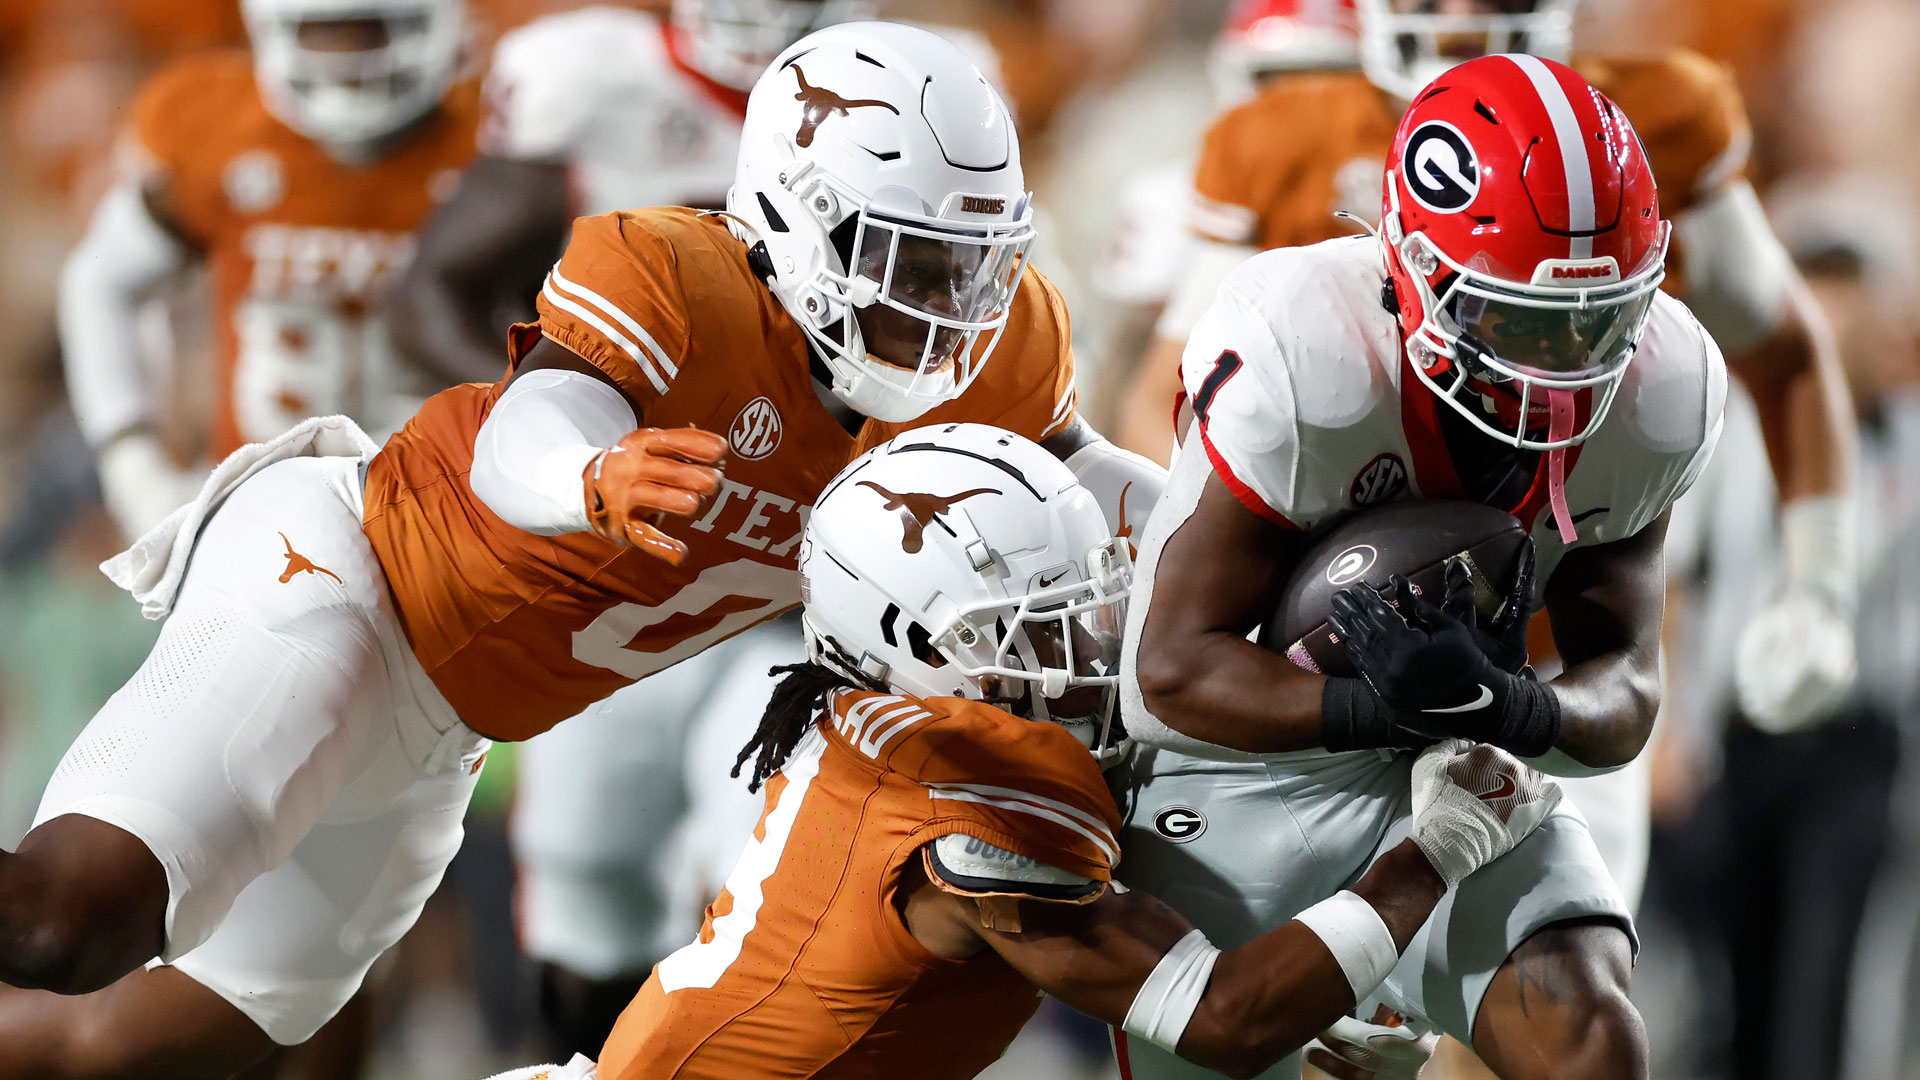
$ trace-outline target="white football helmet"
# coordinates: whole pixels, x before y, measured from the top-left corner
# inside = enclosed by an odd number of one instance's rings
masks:
[[[804,631],[811,659],[865,686],[923,697],[949,696],[994,702],[1026,717],[1068,726],[1105,765],[1118,761],[1125,747],[1114,724],[1121,635],[1133,571],[1126,543],[1112,536],[1100,506],[1063,463],[1034,443],[1001,429],[971,423],[915,429],[866,452],[835,477],[815,504],[799,554]]]
[[[808,33],[837,23],[872,17],[874,5],[868,0],[673,0],[670,19],[686,50],[686,60],[692,67],[720,84],[742,90],[749,90],[771,63],[786,48]]]
[[[269,111],[284,124],[312,140],[336,146],[362,146],[404,127],[437,106],[456,76],[465,32],[465,0],[243,0],[243,12],[251,41],[260,92]],[[330,49],[323,40],[329,24],[378,23],[381,42],[364,48]]]
[[[1573,22],[1578,0],[1481,0],[1488,12],[1480,14],[1433,14],[1434,0],[1356,0],[1359,18],[1361,66],[1371,82],[1403,101],[1410,101],[1431,81],[1459,63],[1482,56],[1504,53],[1527,53],[1566,63],[1571,54]]]
[[[845,23],[813,34],[788,48],[753,88],[745,118],[736,178],[727,200],[735,234],[746,244],[764,247],[772,290],[830,369],[833,393],[854,411],[887,422],[909,421],[964,392],[985,365],[1005,324],[1035,232],[1012,118],[1000,96],[960,49],[930,32],[896,23]]]

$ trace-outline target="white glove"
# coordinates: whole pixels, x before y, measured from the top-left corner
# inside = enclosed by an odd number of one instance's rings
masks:
[[[1393,1026],[1365,1022],[1344,1016],[1307,1045],[1308,1063],[1341,1080],[1414,1080],[1433,1054],[1439,1042],[1438,1033],[1424,1032],[1405,1024]],[[1332,1061],[1315,1060],[1324,1055],[1332,1057]]]
[[[204,473],[182,469],[171,461],[157,437],[149,433],[135,432],[112,441],[100,454],[97,465],[103,500],[126,543],[131,544],[180,506],[194,498],[205,478]]]
[[[567,1066],[541,1065],[512,1070],[499,1074],[487,1080],[597,1080],[597,1069],[595,1063],[582,1055],[576,1054]]]
[[[1832,718],[1853,685],[1857,669],[1852,613],[1857,589],[1853,507],[1846,496],[1817,496],[1797,500],[1782,509],[1781,524],[1787,575],[1786,586],[1745,625],[1736,648],[1735,688],[1743,714],[1760,730],[1775,734],[1796,732]]]
[[[1423,751],[1414,763],[1412,774],[1412,838],[1450,888],[1485,864],[1507,853],[1539,825],[1562,797],[1559,786],[1500,748],[1461,740],[1446,740]]]

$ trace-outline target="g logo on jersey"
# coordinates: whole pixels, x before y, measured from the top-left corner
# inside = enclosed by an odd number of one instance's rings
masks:
[[[728,431],[728,443],[735,455],[746,460],[758,460],[766,457],[777,449],[783,433],[783,423],[774,405],[769,398],[762,396],[752,400],[737,414]]]
[[[1153,822],[1154,831],[1163,838],[1175,843],[1185,843],[1196,839],[1206,831],[1207,821],[1203,814],[1191,807],[1175,805],[1163,808],[1155,816]]]
[[[1377,549],[1367,544],[1358,544],[1343,551],[1335,558],[1326,571],[1326,577],[1329,583],[1337,587],[1346,585],[1361,578],[1374,564],[1377,558]]]
[[[1466,209],[1477,195],[1480,181],[1476,157],[1470,144],[1458,129],[1443,121],[1429,121],[1415,130],[1409,138],[1404,155],[1406,184],[1415,199],[1423,206],[1436,212],[1451,213]]]

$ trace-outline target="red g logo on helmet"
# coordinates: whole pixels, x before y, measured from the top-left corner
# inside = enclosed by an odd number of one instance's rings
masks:
[[[1404,152],[1405,179],[1410,193],[1422,206],[1440,213],[1458,212],[1471,205],[1480,188],[1480,169],[1472,147],[1463,134],[1451,124],[1443,121],[1431,121],[1420,126],[1409,135]]]

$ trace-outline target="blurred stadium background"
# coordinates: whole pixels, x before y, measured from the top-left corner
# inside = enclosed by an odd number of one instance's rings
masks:
[[[1769,737],[1740,721],[1726,691],[1727,646],[1762,575],[1771,490],[1750,422],[1734,417],[1694,516],[1696,539],[1677,544],[1668,712],[1660,724],[1652,786],[1656,833],[1635,985],[1662,1078],[1837,1077],[1855,1080],[1919,1077],[1920,754],[1914,753],[1914,671],[1920,662],[1920,187],[1920,0],[1586,0],[1577,34],[1583,48],[1634,51],[1685,45],[1734,68],[1754,124],[1754,180],[1839,331],[1868,457],[1873,581],[1862,618],[1863,686],[1843,717],[1814,733]],[[136,667],[157,631],[94,567],[121,546],[66,402],[53,310],[61,263],[105,186],[131,94],[158,64],[191,50],[245,42],[236,0],[0,0],[0,846],[17,841],[60,754],[96,708]],[[1178,259],[1155,245],[1177,243],[1186,168],[1216,104],[1208,63],[1227,0],[901,0],[884,13],[983,33],[1023,126],[1028,170],[1048,232],[1048,266],[1074,310],[1084,411],[1107,428]],[[468,844],[422,922],[381,969],[359,1014],[376,1046],[365,1076],[456,1080],[536,1053],[534,966],[517,951],[507,834],[516,777],[508,752],[497,752],[470,817]],[[210,336],[200,280],[172,299],[166,440],[179,461],[193,460],[207,439]],[[1051,1006],[991,1076],[998,1078],[1113,1076],[1101,1031]],[[533,16],[580,5],[555,0],[473,0],[473,65],[483,66],[490,39]],[[1457,1051],[1438,1060],[1428,1075],[1474,1076]],[[323,1062],[305,1076],[347,1076]]]

